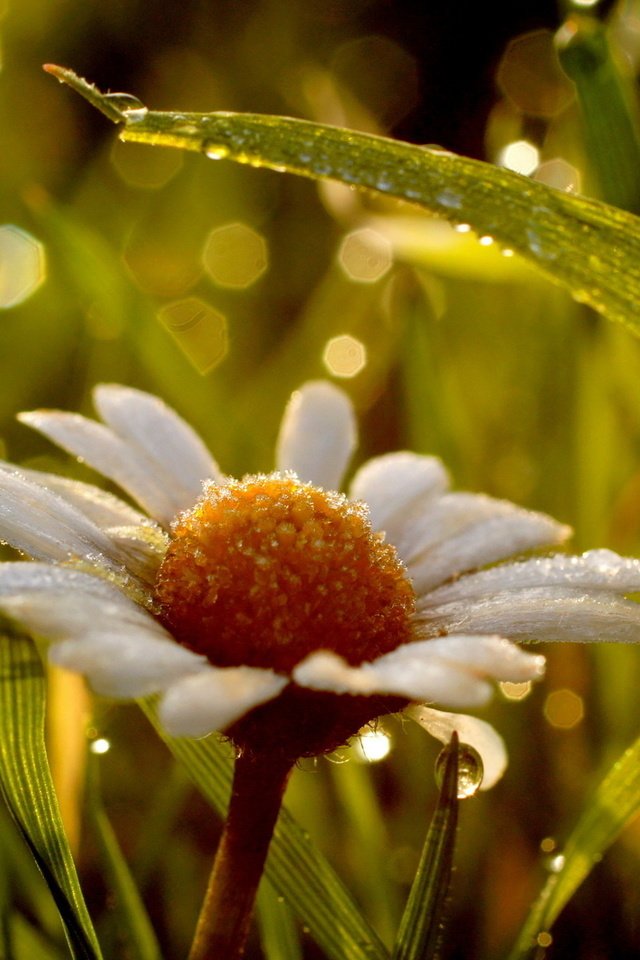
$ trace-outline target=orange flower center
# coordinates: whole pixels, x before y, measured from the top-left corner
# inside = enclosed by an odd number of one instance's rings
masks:
[[[178,517],[154,589],[160,618],[179,641],[219,666],[250,665],[286,673],[315,649],[332,649],[354,665],[369,661],[410,640],[410,621],[416,597],[395,549],[372,530],[365,506],[298,480],[293,474],[254,475],[219,485],[210,484],[193,508]]]

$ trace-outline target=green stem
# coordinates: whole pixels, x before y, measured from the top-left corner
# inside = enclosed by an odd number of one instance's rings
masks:
[[[260,756],[241,754],[236,761],[232,793],[227,818],[210,877],[188,960],[239,960],[243,955],[256,894],[292,764],[272,755]]]

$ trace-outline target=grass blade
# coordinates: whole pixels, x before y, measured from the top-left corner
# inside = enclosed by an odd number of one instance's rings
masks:
[[[115,122],[122,122],[121,139],[203,152],[211,158],[231,160],[317,179],[329,178],[410,202],[453,223],[467,222],[479,236],[488,236],[523,256],[553,280],[566,287],[579,302],[586,303],[609,318],[623,322],[640,331],[640,219],[614,207],[584,197],[567,194],[488,163],[377,136],[289,118],[248,114],[216,113],[211,114],[152,112],[136,101],[116,110],[114,97],[106,96],[68,69],[48,65],[47,70],[72,87]]]
[[[284,808],[278,822],[270,850],[265,873],[274,888],[308,929],[311,936],[331,960],[387,960],[388,954],[377,936],[360,913],[350,894],[312,842]],[[220,816],[225,816],[231,782],[231,765],[228,753],[215,737],[199,740],[170,737],[159,727],[153,705],[147,700],[140,705],[177,760],[183,764],[196,785]]]
[[[442,932],[443,914],[449,889],[453,862],[458,813],[458,739],[455,732],[446,750],[442,785],[438,802],[424,845],[419,866],[410,893],[400,926],[392,960],[428,960],[436,956]]]
[[[90,757],[88,792],[89,815],[96,837],[105,878],[115,896],[116,902],[115,909],[119,923],[110,925],[120,946],[126,948],[126,956],[132,960],[161,960],[160,949],[147,913],[116,836],[102,804],[98,782],[97,757]]]
[[[566,904],[623,829],[640,811],[640,738],[617,761],[598,787],[571,834],[558,861],[560,868],[549,876],[526,921],[508,960],[522,960],[535,952],[537,935],[549,930]]]
[[[33,643],[28,637],[6,630],[0,638],[0,681],[2,685],[2,696],[0,700],[0,787],[8,808],[51,892],[63,923],[71,953],[76,960],[97,960],[101,955],[96,936],[86,908],[75,868],[61,821],[46,756],[44,741],[44,719],[45,691],[42,664]]]
[[[260,938],[265,960],[302,960],[302,951],[297,930],[289,907],[276,893],[267,879],[260,884],[257,901],[257,911],[260,928]]]

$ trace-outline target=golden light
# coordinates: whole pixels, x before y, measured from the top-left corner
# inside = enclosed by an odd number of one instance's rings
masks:
[[[554,34],[549,30],[542,29],[523,34],[511,41],[502,58],[497,71],[497,82],[502,92],[518,110],[531,116],[550,117],[557,115],[571,103],[575,96],[573,85],[560,66],[554,43]]]
[[[497,161],[499,165],[518,173],[525,175],[529,175],[533,173],[539,165],[540,155],[538,148],[533,144],[526,140],[517,140],[506,145],[498,154]]]
[[[375,763],[380,761],[387,757],[391,750],[392,746],[392,741],[390,736],[380,729],[376,730],[366,729],[359,734],[354,744],[353,750],[355,759],[361,762]]]
[[[223,360],[228,351],[228,331],[226,318],[209,304],[198,298],[191,297],[168,304],[158,312],[158,318],[199,373],[203,374],[209,372]]]
[[[564,688],[552,692],[546,697],[544,708],[544,715],[550,725],[556,728],[568,730],[573,728],[581,722],[584,716],[584,703],[582,698],[572,690]]]
[[[344,272],[350,280],[362,283],[374,283],[382,278],[390,269],[393,261],[392,248],[389,240],[377,231],[368,227],[354,230],[343,239],[338,252],[338,261]]]
[[[366,346],[360,340],[350,335],[346,334],[334,337],[327,342],[323,354],[323,362],[328,371],[334,376],[344,378],[350,378],[355,376],[365,367],[367,360]]]
[[[98,755],[102,755],[108,752],[111,748],[111,744],[109,740],[101,737],[92,741],[89,748],[91,753]]]
[[[159,189],[166,185],[183,166],[183,155],[180,151],[160,148],[149,150],[144,144],[130,143],[126,144],[119,140],[115,140],[111,152],[111,161],[121,179],[130,186],[137,188],[151,190]]]
[[[46,274],[45,254],[43,244],[26,231],[12,224],[0,225],[0,309],[6,309],[20,305],[32,295],[44,281]]]
[[[244,289],[252,285],[264,274],[268,267],[268,249],[266,239],[254,229],[241,222],[233,222],[212,230],[206,241],[202,257],[204,268],[213,281],[219,286],[232,289]]]

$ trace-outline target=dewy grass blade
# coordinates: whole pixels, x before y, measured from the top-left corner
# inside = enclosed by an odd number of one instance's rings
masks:
[[[551,873],[527,918],[509,960],[520,960],[535,955],[537,938],[542,933],[547,933],[564,907],[625,826],[640,812],[640,738],[617,761],[596,790],[563,849],[555,854]]]
[[[420,862],[409,896],[400,926],[392,960],[429,960],[436,956],[443,927],[443,914],[450,884],[456,835],[458,808],[458,739],[455,733],[446,750],[443,777],[439,800],[424,845]]]
[[[105,95],[66,68],[47,65],[46,70],[72,87],[115,122],[122,123],[121,139],[202,152],[208,156],[318,179],[330,179],[409,202],[453,223],[467,223],[479,234],[517,252],[570,291],[576,300],[587,304],[609,318],[620,321],[640,332],[640,219],[614,207],[583,197],[564,193],[502,168],[435,149],[296,119],[248,114],[153,112],[126,95]]]
[[[377,936],[360,913],[352,897],[321,854],[287,811],[283,808],[273,837],[265,872],[274,888],[308,929],[311,936],[330,960],[388,960],[388,954]],[[151,701],[147,700],[140,705],[177,760],[182,763],[199,789],[221,817],[225,815],[231,783],[232,766],[227,752],[215,737],[199,740],[168,737],[157,724],[155,709]]]
[[[84,901],[75,868],[62,825],[46,756],[44,741],[44,718],[45,692],[42,665],[32,640],[7,628],[0,637],[0,680],[2,687],[0,702],[0,785],[6,804],[48,885],[61,917],[71,952],[75,960],[96,960],[102,956]]]

